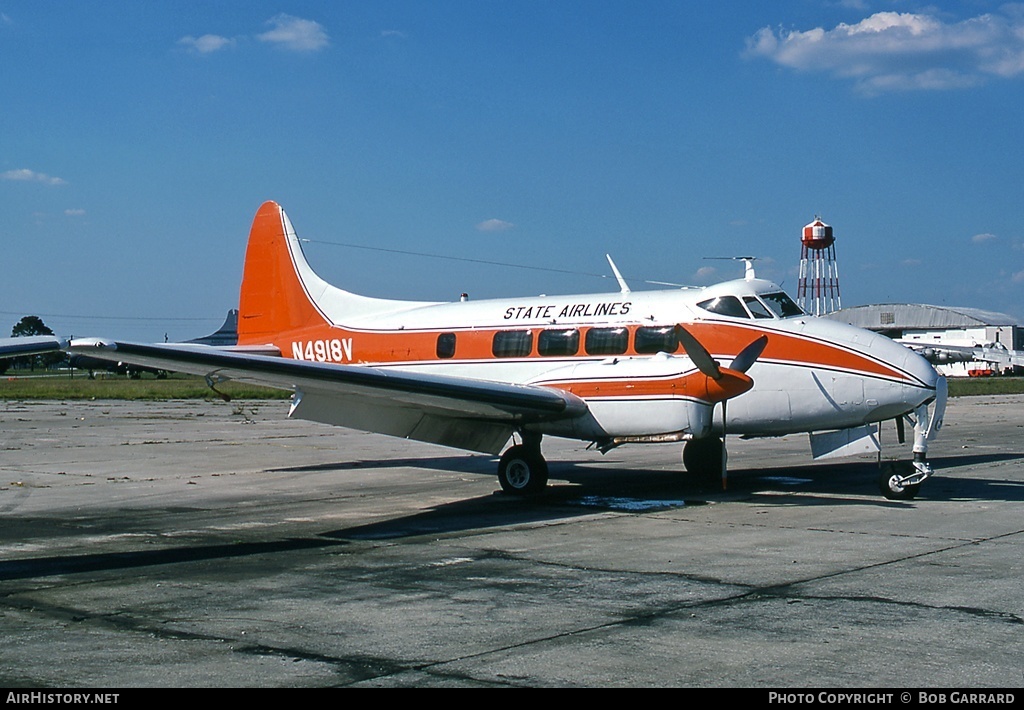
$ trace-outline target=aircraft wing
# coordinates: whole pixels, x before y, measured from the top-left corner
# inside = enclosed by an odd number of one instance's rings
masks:
[[[0,358],[5,358],[36,355],[64,350],[68,345],[68,341],[57,337],[56,336],[39,336],[21,337],[0,339]]]
[[[583,400],[565,391],[539,386],[510,384],[363,366],[303,361],[193,344],[145,344],[78,338],[70,343],[69,352],[96,358],[204,376],[211,385],[230,380],[261,385],[296,392],[289,416],[494,454],[499,453],[518,424],[582,416],[589,410]]]
[[[896,340],[901,344],[923,356],[930,362],[934,364],[947,364],[957,362],[987,362],[1003,366],[1015,365],[1019,366],[1024,365],[1024,354],[1001,347],[981,346],[962,346],[943,344],[927,344],[916,341]]]

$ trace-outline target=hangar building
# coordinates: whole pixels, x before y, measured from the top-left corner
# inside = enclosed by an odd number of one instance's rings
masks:
[[[868,305],[846,308],[823,316],[883,334],[918,349],[930,348],[938,354],[934,361],[938,370],[948,376],[966,376],[972,374],[994,374],[1021,369],[1020,351],[1024,351],[1024,325],[1009,315],[972,308],[896,303]],[[987,361],[971,360],[955,362],[942,362],[956,359],[951,356],[955,348],[983,350],[995,354]],[[951,346],[948,351],[943,351],[941,346]],[[999,355],[1007,350],[1005,359]]]

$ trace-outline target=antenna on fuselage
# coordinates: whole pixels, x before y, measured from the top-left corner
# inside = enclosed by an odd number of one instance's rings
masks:
[[[606,254],[606,258],[620,287],[620,292],[623,294],[627,294],[631,292],[630,288],[629,288],[614,262],[610,254]]]
[[[759,257],[747,256],[736,256],[732,257],[704,257],[708,260],[738,260],[744,262],[744,279],[748,281],[754,280],[756,277],[753,262]]]
[[[745,268],[745,272],[744,276],[745,280],[750,281],[755,279],[754,263],[755,257],[738,257],[744,261]]]

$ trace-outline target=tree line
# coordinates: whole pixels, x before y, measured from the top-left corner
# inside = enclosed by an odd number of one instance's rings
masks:
[[[33,356],[28,356],[6,359],[0,357],[0,374],[6,372],[9,367],[22,368],[28,367],[33,370],[37,367],[44,368],[50,367],[66,360],[65,354],[57,352]],[[11,337],[27,337],[45,335],[54,335],[53,331],[44,323],[40,317],[33,315],[28,315],[21,318],[12,328]]]

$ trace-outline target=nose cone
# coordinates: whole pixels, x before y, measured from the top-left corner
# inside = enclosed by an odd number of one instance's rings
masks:
[[[937,385],[941,377],[934,368],[924,357],[884,336],[861,328],[825,319],[807,319],[805,332],[831,340],[847,350],[854,358],[850,363],[851,369],[862,371],[865,376],[865,396],[876,401],[878,408],[873,420],[904,414],[935,398]]]
[[[904,371],[922,387],[929,390],[934,394],[940,376],[930,362],[921,355],[912,350],[881,335],[876,335],[877,342],[872,344],[872,350],[880,351],[883,358],[897,368]]]
[[[894,368],[906,373],[906,378],[901,385],[887,393],[882,391],[878,398],[878,406],[874,411],[871,418],[880,420],[903,415],[935,400],[939,392],[940,384],[944,391],[945,383],[944,379],[926,359],[917,353],[883,336],[875,336],[879,339],[872,344],[871,350],[887,361]]]

